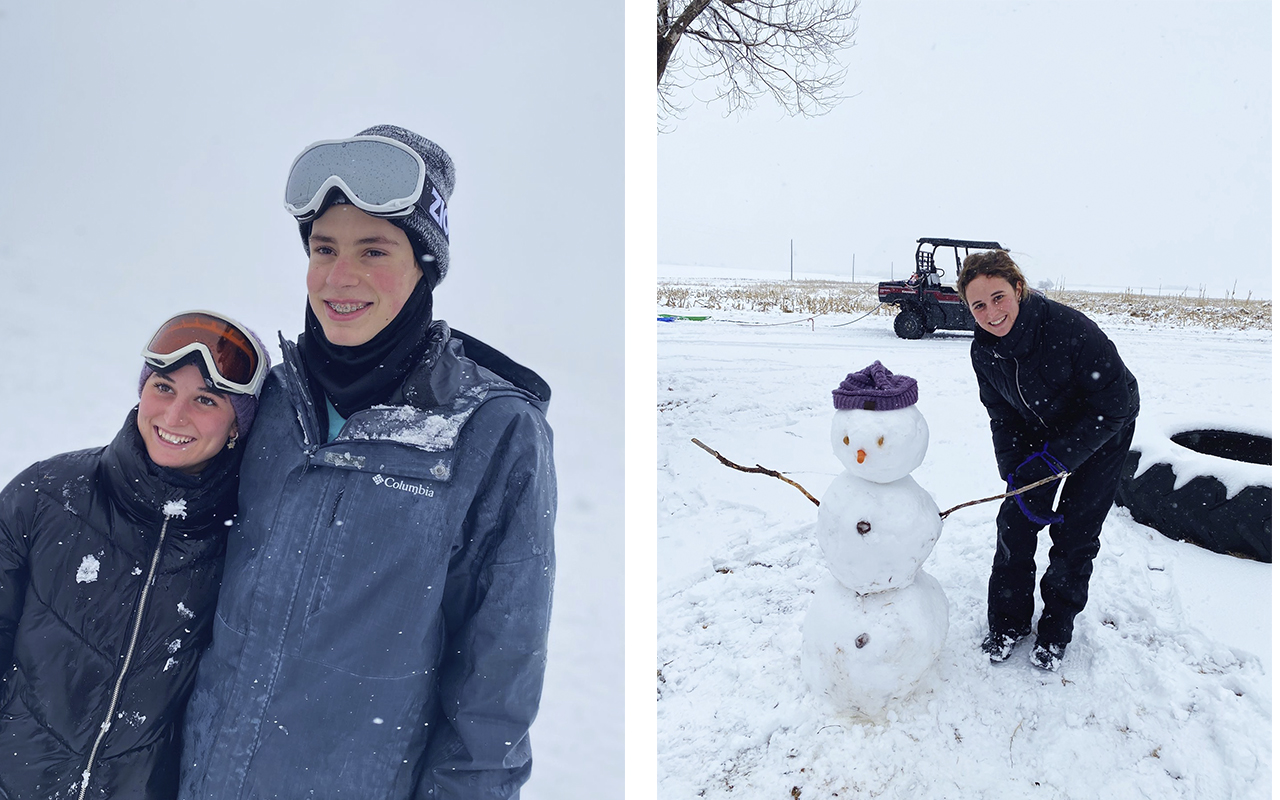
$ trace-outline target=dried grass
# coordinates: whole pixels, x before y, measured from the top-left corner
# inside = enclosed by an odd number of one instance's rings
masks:
[[[657,288],[657,304],[661,308],[795,313],[803,315],[854,314],[896,315],[897,307],[878,304],[876,284],[818,280],[777,281],[668,279],[659,281]],[[1090,315],[1128,318],[1136,322],[1168,327],[1200,327],[1212,329],[1267,330],[1271,328],[1271,300],[1173,296],[1154,296],[1128,291],[1121,293],[1101,293],[1052,289],[1045,292],[1047,296]]]

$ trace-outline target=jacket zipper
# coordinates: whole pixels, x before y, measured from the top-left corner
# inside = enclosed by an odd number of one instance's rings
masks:
[[[304,373],[294,362],[302,357],[297,352],[296,345],[286,341],[282,337],[281,341],[285,378],[303,435],[305,449],[309,456],[313,454],[325,443],[325,431],[327,431],[327,409],[316,409]],[[320,419],[321,410],[325,412],[325,420]]]
[[[1022,392],[1019,378],[1020,374],[1020,365],[1017,358],[1009,357],[1009,360],[1013,361],[1015,368],[1015,387],[1018,391],[1019,397],[1027,408],[1040,422],[1046,430],[1050,429],[1046,422],[1027,401]],[[1005,357],[995,354],[1001,358]]]
[[[1046,430],[1051,430],[1045,421],[1027,401],[1021,390],[1020,379],[1020,365],[1017,359],[1011,356],[1007,357],[993,351],[994,358],[1012,361],[1015,367],[1015,385],[1020,399],[1024,405],[1040,422]]]
[[[106,717],[102,723],[82,774],[82,780],[78,800],[85,800],[93,767],[100,748],[111,726],[113,717],[118,706],[123,683],[135,652],[142,621],[151,587],[154,579],[160,554],[164,544],[171,515],[166,514],[151,561],[149,570],[135,617],[131,635],[122,666],[114,686]]]

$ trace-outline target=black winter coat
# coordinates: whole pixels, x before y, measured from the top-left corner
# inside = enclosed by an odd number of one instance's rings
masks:
[[[996,458],[1002,480],[1012,473],[1025,458],[1043,446],[1071,472],[1077,468],[1129,422],[1137,417],[1139,406],[1138,384],[1119,356],[1115,346],[1093,321],[1081,312],[1031,292],[1021,303],[1015,322],[1007,335],[999,338],[978,327],[970,350],[981,399],[989,414]]]
[[[236,509],[239,453],[224,450],[198,477],[155,466],[146,455],[136,424],[136,408],[109,446],[59,455],[25,469],[0,494],[0,757],[0,798],[39,800],[43,798],[173,798],[176,794],[181,716],[194,679],[198,657],[209,640],[228,529]]]

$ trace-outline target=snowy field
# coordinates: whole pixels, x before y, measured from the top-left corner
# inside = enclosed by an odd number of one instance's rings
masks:
[[[689,441],[694,436],[732,461],[780,470],[819,498],[843,467],[830,450],[831,392],[848,373],[878,361],[919,381],[919,407],[931,429],[930,449],[912,476],[944,508],[1003,492],[968,356],[971,335],[945,332],[914,343],[894,337],[891,318],[816,318],[742,313],[657,324],[657,597],[658,796],[662,798],[1092,798],[1261,798],[1271,796],[1271,567],[1168,540],[1115,507],[1105,525],[1087,605],[1058,675],[1030,666],[1026,640],[1005,664],[992,665],[980,651],[997,502],[969,507],[950,515],[925,566],[949,596],[950,628],[940,657],[910,696],[876,719],[858,719],[822,705],[809,691],[800,670],[801,628],[813,592],[827,572],[815,536],[816,509],[799,491],[776,479],[728,469]],[[1270,435],[1272,332],[1163,329],[1106,317],[1098,319],[1139,381],[1143,406],[1134,445],[1163,438],[1170,425],[1226,422]],[[1047,565],[1047,531],[1036,560]]]

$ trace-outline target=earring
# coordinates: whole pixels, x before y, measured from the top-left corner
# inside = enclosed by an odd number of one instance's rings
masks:
[[[238,433],[233,433],[228,439],[226,445],[226,449],[231,450],[235,448],[238,437]]]

